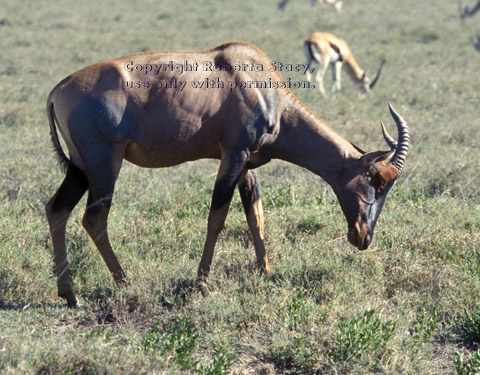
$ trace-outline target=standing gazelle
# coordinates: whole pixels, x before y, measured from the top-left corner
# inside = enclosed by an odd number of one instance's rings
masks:
[[[160,168],[203,158],[220,159],[220,164],[214,188],[208,220],[206,240],[197,277],[201,280],[208,275],[217,238],[224,224],[234,191],[238,187],[255,247],[258,266],[268,273],[269,265],[265,250],[263,230],[264,220],[255,169],[275,158],[297,164],[324,178],[332,187],[338,198],[348,224],[348,240],[360,250],[367,249],[387,194],[394,185],[403,168],[409,142],[408,128],[401,116],[390,106],[390,112],[398,127],[398,142],[384,134],[392,150],[366,153],[345,139],[302,104],[292,93],[278,71],[268,71],[270,59],[256,47],[247,43],[231,42],[212,49],[200,51],[168,51],[137,54],[95,64],[73,74],[61,81],[48,95],[47,108],[52,140],[56,154],[66,170],[65,180],[45,207],[52,237],[58,294],[66,299],[69,306],[76,305],[66,253],[65,230],[70,213],[88,189],[88,200],[82,223],[103,257],[116,282],[121,285],[127,278],[113,251],[108,238],[107,221],[117,177],[124,159],[141,167]],[[216,81],[216,88],[198,89],[198,82]],[[57,126],[65,142],[70,156],[64,154],[57,133]]]
[[[324,32],[315,32],[304,42],[304,50],[308,65],[315,63],[318,65],[316,77],[321,93],[325,96],[325,91],[323,83],[323,77],[331,64],[333,85],[332,91],[339,91],[341,88],[341,73],[342,67],[345,67],[346,72],[362,92],[369,92],[377,82],[384,64],[386,60],[382,60],[376,76],[373,81],[368,78],[365,71],[358,65],[348,45],[344,40],[339,38],[332,34]],[[311,71],[307,70],[306,77],[309,82],[311,78],[310,73]]]

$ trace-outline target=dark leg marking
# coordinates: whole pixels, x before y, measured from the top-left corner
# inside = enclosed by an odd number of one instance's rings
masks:
[[[69,164],[67,171],[66,176],[54,197],[52,202],[51,209],[52,213],[64,210],[72,211],[87,190],[89,185],[87,177],[79,168],[72,164]]]
[[[231,200],[236,186],[244,168],[246,163],[245,155],[241,152],[236,153],[231,153],[222,155],[222,159],[213,192],[211,206],[208,219],[207,235],[202,256],[199,267],[198,273],[197,282],[201,282],[207,279],[213,257],[214,249],[218,236],[224,225],[228,212]]]
[[[68,267],[68,263],[66,249],[65,231],[67,222],[72,210],[78,203],[88,188],[89,184],[86,176],[79,168],[70,163],[65,177],[61,185],[54,196],[47,204],[45,208],[51,234],[54,251],[55,273],[57,277],[57,281],[58,295],[66,299],[68,307],[75,307],[77,302],[73,291],[70,271]]]
[[[251,232],[256,254],[257,264],[262,271],[269,272],[270,270],[268,259],[265,248],[264,241],[264,220],[263,209],[258,186],[256,171],[254,170],[246,170],[242,176],[238,186],[248,225]]]

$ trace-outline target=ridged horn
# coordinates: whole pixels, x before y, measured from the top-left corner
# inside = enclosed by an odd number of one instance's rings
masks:
[[[372,89],[378,80],[380,76],[382,69],[386,61],[385,59],[382,59],[376,76],[370,84],[370,88]]]
[[[391,138],[383,127],[384,137],[389,145],[396,143],[395,148],[395,152],[390,162],[399,172],[400,175],[404,167],[405,161],[409,146],[410,133],[409,132],[408,127],[404,119],[397,113],[389,101],[388,106],[391,114],[397,126],[398,136],[398,142],[396,142]]]

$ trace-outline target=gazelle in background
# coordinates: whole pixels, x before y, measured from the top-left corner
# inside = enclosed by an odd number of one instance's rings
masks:
[[[67,77],[54,87],[47,98],[47,112],[53,146],[59,160],[65,169],[66,175],[58,190],[45,207],[53,244],[58,293],[72,307],[77,303],[68,266],[65,233],[67,221],[72,211],[88,189],[88,200],[82,224],[100,252],[116,282],[120,285],[126,281],[126,276],[109,242],[107,222],[116,182],[124,159],[141,167],[160,168],[204,158],[217,159],[220,163],[213,190],[205,243],[198,271],[198,280],[203,281],[209,273],[217,238],[223,227],[234,191],[238,187],[254,245],[258,267],[268,273],[269,265],[264,244],[264,218],[255,169],[276,158],[301,166],[322,177],[333,188],[345,216],[348,228],[347,236],[350,243],[361,250],[367,249],[372,240],[374,229],[388,193],[395,184],[403,169],[409,144],[409,130],[403,118],[389,105],[389,110],[397,126],[398,138],[397,142],[384,131],[384,136],[391,149],[387,151],[365,152],[340,135],[299,101],[290,90],[280,83],[286,83],[278,71],[254,69],[249,67],[268,67],[271,61],[260,49],[248,43],[232,42],[204,51],[165,51],[136,54],[94,64]],[[198,89],[198,82],[208,80],[217,82],[213,89]],[[64,153],[57,132],[58,127],[70,155]],[[214,63],[217,69],[206,69],[205,62]]]
[[[314,8],[316,4],[323,7],[325,4],[333,5],[337,13],[341,13],[343,4],[343,0],[311,0],[310,3],[311,7]],[[283,0],[278,4],[278,9],[282,12],[283,12],[285,8],[289,1],[290,0]]]
[[[480,9],[480,0],[479,0],[476,5],[472,8],[470,9],[468,6],[463,8],[463,7],[460,0],[458,4],[459,6],[459,11],[461,19],[465,19],[466,18],[471,17],[477,13]]]
[[[382,60],[376,76],[372,81],[368,78],[365,71],[360,67],[346,42],[332,34],[324,32],[315,32],[304,42],[304,52],[307,59],[307,64],[311,65],[318,64],[316,77],[321,93],[326,97],[323,81],[324,76],[330,65],[331,67],[333,84],[332,91],[339,91],[341,88],[341,71],[343,66],[348,75],[359,88],[363,92],[369,92],[377,82],[384,64],[386,60]],[[310,71],[307,70],[306,77],[309,82],[311,78]]]

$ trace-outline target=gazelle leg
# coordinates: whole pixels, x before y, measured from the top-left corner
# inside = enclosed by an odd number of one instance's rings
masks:
[[[257,260],[257,264],[260,269],[268,273],[270,269],[264,243],[264,220],[263,209],[258,186],[256,171],[254,170],[246,170],[239,181],[238,187],[249,227],[253,240]]]
[[[333,92],[342,90],[341,89],[341,74],[342,62],[340,61],[336,61],[332,66],[332,79],[333,83],[332,90]]]
[[[198,281],[202,281],[206,279],[210,270],[211,263],[213,258],[214,248],[219,234],[223,228],[233,194],[238,181],[246,163],[246,156],[241,152],[223,152],[220,167],[217,176],[212,197],[211,207],[208,219],[207,235],[197,277]]]
[[[122,284],[126,281],[125,274],[117,259],[109,241],[107,227],[107,221],[113,195],[115,183],[120,169],[123,156],[123,148],[115,150],[115,154],[109,150],[100,154],[111,156],[106,160],[97,155],[95,159],[90,160],[88,164],[90,186],[86,210],[82,222],[85,229],[95,244],[118,286]]]
[[[306,72],[305,75],[308,82],[312,81],[311,80],[311,76],[310,69],[312,66],[312,61],[314,60],[308,59],[307,60],[307,64],[309,67]],[[307,46],[306,48],[308,48]]]
[[[326,95],[323,83],[323,79],[326,72],[328,68],[330,61],[329,59],[324,59],[321,63],[319,67],[318,71],[316,75],[316,80],[318,83],[320,92],[321,92],[323,96],[327,96]]]
[[[55,273],[57,277],[57,281],[58,295],[66,299],[68,307],[74,307],[77,303],[73,290],[71,277],[67,258],[65,232],[67,221],[72,211],[84,194],[89,185],[86,175],[74,165],[70,165],[63,182],[56,193],[48,203],[45,208],[46,214],[50,229],[54,251]]]

